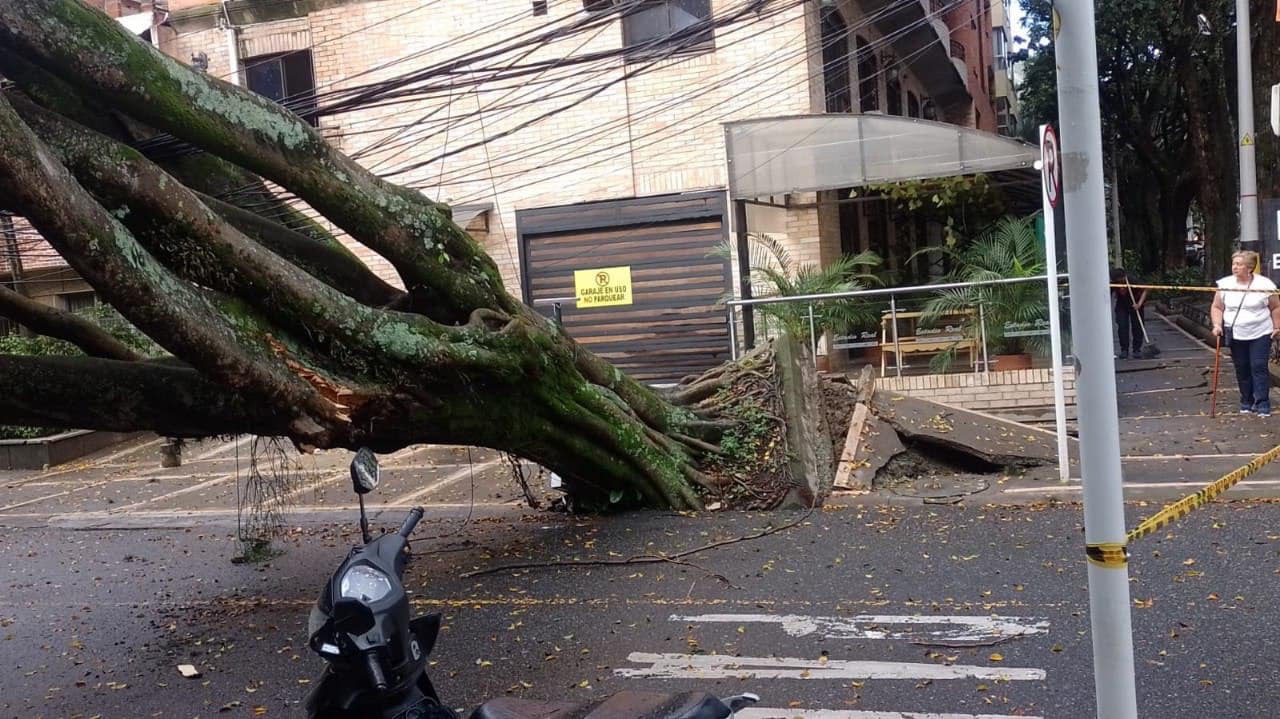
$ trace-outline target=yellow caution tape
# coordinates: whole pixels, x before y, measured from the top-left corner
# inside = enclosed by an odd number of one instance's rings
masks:
[[[1128,552],[1125,544],[1115,543],[1099,543],[1086,545],[1086,554],[1089,561],[1100,566],[1111,568],[1119,568],[1125,566],[1128,560]]]
[[[1131,288],[1135,290],[1143,289],[1156,290],[1189,291],[1194,291],[1210,293],[1216,293],[1221,289],[1216,287],[1194,286],[1170,285],[1136,284],[1113,283],[1109,285],[1112,288]],[[1280,294],[1280,290],[1258,289],[1242,288],[1244,289],[1234,289],[1228,290],[1234,292],[1244,292]]]
[[[1128,542],[1147,536],[1185,516],[1195,509],[1209,502],[1245,478],[1255,473],[1262,467],[1280,456],[1280,444],[1256,457],[1247,464],[1227,474],[1203,488],[1165,507],[1154,515],[1144,520],[1126,535]]]

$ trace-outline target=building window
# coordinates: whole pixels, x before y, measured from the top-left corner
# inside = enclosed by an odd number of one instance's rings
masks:
[[[996,98],[995,104],[997,113],[996,117],[997,121],[997,130],[999,134],[1009,136],[1013,135],[1016,130],[1013,123],[1013,118],[1008,97],[1001,96]]]
[[[870,44],[863,37],[857,37],[857,67],[859,82],[860,108],[863,113],[880,110],[879,97],[878,59]]]
[[[614,0],[583,0],[583,7],[586,12],[598,12],[606,10],[610,8],[614,5]]]
[[[65,311],[76,312],[80,312],[92,308],[98,303],[96,293],[92,291],[68,293],[57,295],[57,302],[59,307]]]
[[[886,92],[887,106],[886,111],[888,115],[902,116],[903,112],[902,91],[897,69],[890,69],[886,81]]]
[[[849,66],[848,32],[846,23],[837,9],[833,8],[823,9],[821,21],[821,34],[825,99],[825,108],[828,113],[848,113],[853,111]]]
[[[1003,28],[997,28],[993,30],[993,56],[995,60],[997,68],[1004,70],[1007,66],[1007,52],[1008,54],[1007,42]]]
[[[534,16],[543,16],[547,15],[548,9],[548,5],[547,0],[532,0],[532,11]]]
[[[315,111],[316,107],[315,86],[311,50],[298,50],[279,54],[254,56],[242,60],[247,88],[284,106],[312,124],[316,124]]]
[[[913,92],[909,91],[907,93],[907,113],[908,117],[919,118],[921,117],[921,106],[918,98]]]
[[[711,0],[654,0],[642,3],[622,18],[624,46],[630,50],[633,57],[654,53],[666,55],[675,52],[699,52],[714,49],[714,37],[710,22],[711,16]]]

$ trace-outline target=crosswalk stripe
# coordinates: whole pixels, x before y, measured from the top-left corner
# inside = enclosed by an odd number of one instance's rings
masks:
[[[802,637],[818,633],[827,638],[840,639],[887,639],[919,636],[938,641],[960,643],[981,643],[1005,638],[1046,634],[1050,625],[1047,619],[1032,617],[921,615],[860,615],[847,617],[719,613],[692,615],[670,615],[670,621],[740,624],[754,623],[779,624],[785,633],[794,637]]]
[[[695,679],[739,678],[820,680],[825,679],[925,679],[938,680],[961,679],[982,679],[1012,681],[1035,681],[1045,679],[1045,670],[1030,668],[985,667],[970,665],[951,665],[879,661],[822,660],[809,658],[771,657],[739,657],[719,655],[694,655],[667,653],[662,654],[635,652],[628,655],[628,662],[651,665],[643,668],[616,668],[615,674],[623,677],[644,678]]]
[[[980,715],[947,713],[841,710],[818,709],[814,710],[802,710],[783,708],[754,707],[740,710],[735,715],[735,719],[1044,719],[1040,716],[1021,715],[1017,716],[984,714]]]

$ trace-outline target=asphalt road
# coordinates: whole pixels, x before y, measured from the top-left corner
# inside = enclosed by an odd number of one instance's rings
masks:
[[[591,519],[513,512],[476,518],[427,519],[420,527],[408,579],[420,611],[443,611],[446,623],[431,669],[443,696],[460,709],[505,692],[528,697],[579,698],[624,688],[662,691],[699,686],[723,694],[754,690],[765,699],[749,718],[1092,717],[1093,684],[1081,515],[1078,505],[1025,505],[1014,507],[849,507],[810,514],[643,514]],[[5,554],[0,571],[0,642],[8,671],[0,675],[0,717],[177,717],[294,716],[320,663],[304,646],[307,605],[355,535],[310,525],[279,543],[287,551],[267,565],[233,564],[234,536],[224,527],[132,531],[38,527],[0,529]],[[1272,717],[1280,692],[1280,649],[1275,640],[1280,507],[1266,502],[1214,504],[1133,549],[1132,590],[1140,711],[1147,717]],[[686,562],[534,568],[463,578],[461,573],[519,562],[622,560],[635,555],[678,552],[800,520],[792,529],[686,556]],[[184,680],[175,667],[194,663],[204,676]],[[1132,505],[1130,521],[1155,508]]]

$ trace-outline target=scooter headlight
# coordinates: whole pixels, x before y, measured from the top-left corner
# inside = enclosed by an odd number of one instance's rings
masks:
[[[348,569],[343,575],[340,582],[340,593],[343,598],[355,599],[367,604],[378,601],[387,596],[392,591],[392,584],[389,577],[381,571],[368,565],[355,565]]]

